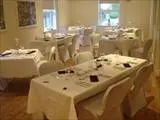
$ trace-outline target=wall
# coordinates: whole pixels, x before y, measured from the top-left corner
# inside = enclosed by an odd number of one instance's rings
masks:
[[[32,40],[38,35],[42,35],[43,31],[43,16],[42,12],[43,6],[43,0],[35,0],[36,2],[37,23],[37,26],[35,27],[26,28],[22,29],[18,27],[18,16],[17,9],[16,0],[4,0],[4,7],[6,26],[7,26],[5,31],[4,32],[0,32],[0,50],[10,49],[11,48],[15,48],[15,43],[14,38],[19,38],[23,43],[25,47],[31,39]],[[66,27],[69,25],[79,24],[90,25],[97,25],[98,21],[98,0],[56,0],[57,14],[58,14],[57,19],[58,27]],[[120,11],[121,17],[120,19],[121,25],[127,25],[128,21],[132,21],[134,25],[138,27],[143,28],[145,32],[145,38],[147,38],[149,33],[150,15],[150,1],[152,0],[131,0],[129,1],[121,0],[121,13]]]
[[[6,23],[6,30],[1,32],[0,33],[0,51],[7,49],[15,48],[15,38],[19,38],[22,42],[22,44],[26,47],[29,41],[34,39],[36,35],[42,34],[43,32],[42,25],[43,27],[42,14],[42,1],[40,0],[35,0],[36,2],[36,9],[37,25],[35,27],[21,28],[18,27],[18,18],[17,7],[16,0],[4,0],[4,15]]]
[[[55,7],[54,2],[55,4],[54,0],[43,0],[43,8],[46,9],[53,9]]]
[[[61,27],[59,28],[64,27],[68,27],[68,26],[70,22],[70,0],[56,0],[57,14],[57,24],[58,28]]]
[[[44,4],[43,6],[44,0],[35,0],[36,2],[36,9],[37,25],[34,27],[23,28],[23,29],[18,27],[18,17],[16,0],[4,0],[4,13],[6,24],[6,30],[2,32],[0,32],[0,51],[7,49],[15,48],[15,38],[19,38],[22,42],[23,46],[28,46],[29,41],[34,39],[35,37],[43,34],[43,14],[42,10],[44,6]],[[57,26],[60,27],[66,27],[68,26],[70,22],[69,13],[70,12],[69,9],[70,4],[69,3],[70,0],[56,0],[57,18]]]
[[[121,5],[120,8],[121,9],[120,14],[121,18],[120,16],[120,24],[122,25],[126,25],[124,26],[128,25],[128,21],[131,21],[133,26],[140,28],[142,28],[144,31],[144,37],[146,40],[149,36],[150,19],[151,1],[152,0],[131,0],[129,1],[121,0],[120,5]]]
[[[144,29],[145,38],[148,38],[149,31],[150,17],[150,5],[151,0],[129,0],[131,1],[124,0],[120,0],[120,5],[121,9],[120,14],[120,24],[126,26],[128,25],[128,21],[132,21],[132,24],[134,24],[136,28],[137,27]],[[71,4],[71,9],[70,7],[71,15],[71,20],[70,24],[74,25],[74,24],[78,23],[86,25],[97,25],[98,23],[98,0],[70,0]]]
[[[97,25],[98,21],[98,0],[70,0],[71,5],[70,8],[70,13],[71,13],[70,17],[71,19],[70,24],[74,25],[75,24],[93,25]]]

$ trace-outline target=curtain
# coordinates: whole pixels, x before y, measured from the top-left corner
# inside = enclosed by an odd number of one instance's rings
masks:
[[[153,0],[152,3],[153,1],[152,5],[153,3],[152,8],[152,27],[153,25],[152,29],[153,33],[152,32],[153,44],[153,58],[152,58],[154,66],[154,70],[156,81],[155,80],[156,85],[155,94],[155,100],[157,104],[157,107],[160,108],[160,0]]]
[[[153,32],[152,34],[153,36],[152,35],[153,40],[153,59],[154,67],[155,75],[158,77],[160,77],[160,0],[154,0],[153,3],[153,30],[152,28]]]

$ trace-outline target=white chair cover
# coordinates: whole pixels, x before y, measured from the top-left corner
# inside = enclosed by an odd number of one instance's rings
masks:
[[[53,40],[55,39],[50,39],[49,41],[45,41],[44,39],[40,40],[34,40],[30,42],[29,47],[30,48],[36,49],[40,50],[43,55],[48,59],[49,57],[50,51],[53,46],[57,47],[56,46],[56,41]]]
[[[129,37],[123,38],[123,37],[119,39],[116,44],[118,48],[122,51],[122,55],[127,56],[129,56],[129,53],[132,48],[137,42],[138,40],[136,38],[132,37],[131,38]]]
[[[77,48],[76,49],[77,45],[76,47],[77,43],[77,39],[78,35],[76,34],[75,34],[72,39],[72,44],[69,45],[68,48],[70,58],[74,57],[72,56],[76,54]]]
[[[129,117],[133,117],[137,112],[138,111],[143,108],[146,104],[145,95],[143,87],[144,85],[148,80],[150,76],[152,71],[153,71],[153,64],[151,63],[148,64],[139,69],[136,74],[135,78],[133,78],[133,86],[131,88],[129,93],[123,102],[123,111],[125,115]]]
[[[79,64],[84,62],[87,61],[94,59],[93,58],[93,56],[91,52],[80,52],[82,53],[78,53],[75,59],[75,64]]]
[[[139,58],[149,59],[149,51],[152,45],[152,39],[148,39],[150,40],[145,41],[143,46],[138,48],[132,49],[131,50],[131,56]]]
[[[85,46],[90,45],[91,40],[90,39],[90,35],[93,31],[93,28],[85,28],[84,31],[82,43],[82,46]]]
[[[132,80],[131,82],[130,78],[125,78],[125,79],[110,86],[106,91],[107,92],[92,97],[87,100],[85,100],[79,104],[77,108],[78,114],[78,116],[79,120],[123,120],[123,117],[121,111],[121,104],[128,91],[132,84]]]
[[[94,33],[90,35],[91,39],[91,44],[93,47],[97,47],[98,46],[99,48],[99,42],[101,38],[101,35],[98,33]]]
[[[65,68],[64,64],[63,64],[59,61],[60,62],[55,61],[57,62],[52,63],[46,60],[42,60],[41,62],[40,60],[38,67],[40,75],[43,75],[51,73],[59,70]]]
[[[108,41],[104,40],[100,40],[99,43],[99,54],[102,55],[112,54],[116,52],[117,50],[117,48],[115,42],[111,40],[106,40]]]
[[[63,62],[65,62],[66,59],[68,54],[67,55],[68,51],[68,46],[69,48],[70,44],[72,44],[72,40],[73,36],[69,36],[65,38],[64,38],[62,42],[62,44],[58,44],[57,46],[58,48],[59,59]]]
[[[90,37],[91,37],[91,49],[93,53],[93,55],[94,57],[98,57],[99,55],[99,42],[101,38],[101,35],[97,33],[93,33]]]
[[[144,42],[144,37],[142,29],[136,29],[135,32],[135,36],[142,42]]]
[[[50,62],[54,62],[56,59],[56,46],[53,46],[50,50],[49,56],[49,60]]]

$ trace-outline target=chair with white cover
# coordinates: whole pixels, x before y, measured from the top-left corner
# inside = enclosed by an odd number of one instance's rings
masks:
[[[119,53],[120,52],[118,48],[117,47],[117,46],[114,41],[115,40],[100,40],[99,43],[99,54],[102,55],[106,55],[110,54]]]
[[[82,46],[86,46],[90,45],[90,35],[93,31],[93,28],[85,28],[84,31],[83,37]]]
[[[52,62],[54,62],[55,61],[57,56],[55,55],[57,55],[56,52],[57,54],[56,50],[56,46],[52,46],[50,49],[49,57],[49,61]]]
[[[79,119],[80,120],[123,120],[123,117],[121,109],[121,104],[123,100],[127,94],[128,91],[132,84],[132,82],[129,77],[126,78],[116,83],[109,86],[106,91],[90,98],[81,102],[77,105],[77,115]]]
[[[98,33],[94,33],[90,35],[91,39],[91,47],[93,54],[94,57],[98,57],[99,55],[99,42],[101,38],[101,35]]]
[[[90,60],[94,59],[92,53],[90,52],[81,52],[77,54],[75,58],[75,64],[79,64]]]
[[[77,43],[78,36],[79,35],[75,34],[72,39],[72,44],[69,44],[68,49],[70,58],[71,58],[76,54],[77,48],[76,49],[77,45],[76,47]]]
[[[68,51],[68,47],[72,44],[72,40],[73,36],[67,36],[69,37],[65,37],[62,41],[62,43],[58,43],[57,45],[58,51],[59,59],[64,63],[66,59],[68,54],[67,55]]]
[[[46,60],[43,60],[39,62],[38,67],[40,75],[43,75],[51,73],[59,70],[65,68],[64,64],[59,61],[60,62],[57,61],[53,63],[52,61],[52,63]]]
[[[135,33],[135,36],[139,41],[140,46],[144,41],[144,34],[142,29],[137,29],[133,32]]]
[[[150,47],[151,49],[152,43],[152,39],[147,40],[145,41],[143,46],[137,48],[131,49],[131,56],[139,58],[148,59],[150,58],[148,58]]]
[[[41,40],[37,39],[39,40],[34,40],[29,43],[29,48],[41,50],[39,51],[44,55],[46,59],[48,59],[50,54],[51,48],[53,48],[53,45],[56,49],[56,42],[53,41],[53,39],[50,39],[50,41],[46,41],[42,39]]]
[[[131,117],[132,117],[141,109],[147,104],[146,102],[144,88],[143,88],[146,83],[148,80],[150,76],[152,71],[153,71],[153,65],[154,64],[150,63],[146,65],[145,65],[138,70],[135,77],[133,79],[133,84],[128,94],[124,100],[123,103],[123,111],[126,116]]]

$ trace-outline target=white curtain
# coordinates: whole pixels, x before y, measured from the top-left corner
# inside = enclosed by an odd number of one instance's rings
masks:
[[[157,107],[160,108],[160,0],[153,0],[152,3],[153,1],[152,12],[152,27],[153,25],[152,29],[153,33],[152,32],[153,44],[153,60],[152,58],[154,65],[154,71],[156,78],[155,76],[156,80],[156,89],[155,100],[157,104]]]
[[[153,35],[152,33],[153,37],[153,57],[154,69],[156,77],[160,77],[160,0],[154,0],[153,3],[153,27],[152,31],[153,29]]]

